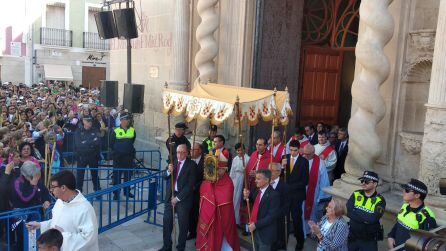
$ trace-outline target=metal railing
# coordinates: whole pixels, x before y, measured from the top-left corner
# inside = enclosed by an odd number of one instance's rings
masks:
[[[98,224],[98,232],[101,233],[118,226],[139,216],[147,214],[147,218],[145,222],[159,226],[157,222],[157,207],[161,202],[157,201],[162,191],[158,191],[158,183],[163,182],[162,171],[158,171],[127,182],[91,193],[85,196],[90,202],[94,208],[96,213]],[[36,250],[36,240],[41,233],[38,231],[28,232],[25,226],[26,222],[37,220],[37,221],[49,219],[51,214],[52,206],[43,212],[41,205],[23,209],[17,209],[10,211],[0,213],[0,227],[2,227],[5,233],[5,237],[0,239],[0,250]],[[119,196],[116,198],[112,195],[126,189],[131,189],[134,193],[134,197]],[[139,171],[134,169],[129,171]]]
[[[93,49],[102,50],[108,50],[110,49],[110,45],[109,40],[101,40],[98,33],[90,32],[83,32],[83,48]]]
[[[42,45],[61,46],[68,47],[72,47],[72,32],[71,30],[67,30],[54,28],[41,27],[40,30],[41,33],[40,42]]]

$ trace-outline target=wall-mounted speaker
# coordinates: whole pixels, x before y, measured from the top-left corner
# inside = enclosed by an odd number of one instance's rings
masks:
[[[108,39],[113,38],[118,36],[115,22],[112,11],[101,11],[94,14],[98,32],[101,39]]]
[[[118,105],[118,81],[113,81],[101,80],[100,99],[101,103],[106,107],[117,107]]]
[[[144,85],[136,84],[130,84],[126,83],[125,85],[124,83],[124,97],[123,102],[124,108],[128,110],[131,113],[143,113],[144,107]]]
[[[115,20],[119,39],[130,39],[137,38],[138,36],[135,13],[134,8],[126,8],[122,9],[117,9],[113,10]]]

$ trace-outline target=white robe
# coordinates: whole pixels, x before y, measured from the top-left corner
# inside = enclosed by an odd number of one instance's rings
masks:
[[[236,224],[240,224],[240,208],[242,192],[243,188],[244,176],[244,171],[245,173],[243,166],[242,158],[238,156],[237,156],[233,159],[230,173],[230,177],[234,185],[234,193],[233,200],[236,222]],[[246,153],[244,156],[245,168],[249,160],[249,157]]]
[[[333,148],[333,151],[327,156],[325,156],[324,163],[328,173],[331,173],[335,167],[336,165],[337,159],[336,152]],[[327,141],[324,145],[318,144],[317,143],[314,147],[315,149],[315,153],[318,157],[324,151],[326,147],[330,146],[330,143]]]
[[[59,199],[56,202],[52,211],[52,219],[47,221],[41,222],[41,233],[51,228],[55,228],[57,226],[65,230],[62,232],[63,238],[63,242],[62,251],[99,251],[98,242],[98,225],[94,209],[88,200],[79,192],[77,196],[71,201],[67,203]]]

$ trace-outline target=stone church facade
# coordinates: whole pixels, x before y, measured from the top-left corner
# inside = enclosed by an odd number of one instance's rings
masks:
[[[372,169],[379,173],[383,181],[379,189],[389,198],[389,211],[395,213],[401,203],[401,190],[398,184],[405,183],[411,178],[419,178],[428,184],[430,194],[426,202],[433,207],[441,223],[446,223],[446,197],[439,194],[438,182],[440,177],[446,178],[446,73],[446,48],[444,37],[446,33],[446,2],[438,0],[343,0],[338,8],[352,9],[343,13],[346,18],[356,15],[357,28],[351,30],[355,35],[354,44],[339,46],[335,36],[312,44],[307,41],[310,5],[304,0],[243,0],[239,1],[219,0],[136,0],[139,34],[138,38],[132,40],[132,78],[134,83],[146,85],[144,113],[136,116],[138,136],[138,145],[142,148],[165,148],[163,144],[167,136],[167,117],[162,113],[161,94],[165,82],[173,89],[189,91],[195,81],[224,83],[229,85],[282,90],[288,88],[296,120],[287,129],[292,132],[296,126],[303,124],[305,117],[315,120],[323,119],[306,114],[299,109],[306,104],[302,94],[309,85],[304,78],[306,48],[315,48],[319,51],[330,49],[330,56],[342,55],[340,63],[343,68],[338,71],[340,81],[333,103],[326,102],[329,108],[336,107],[327,114],[338,113],[331,123],[348,124],[350,135],[350,150],[346,165],[347,173],[329,189],[332,194],[346,198],[357,185],[357,178],[366,169]],[[125,41],[112,40],[110,54],[110,80],[119,80],[121,98],[126,76],[126,56]],[[229,124],[219,128],[234,141],[237,135]],[[245,128],[251,139],[261,135],[262,130]],[[207,121],[199,124],[199,133],[206,134]],[[318,6],[325,6],[337,1],[317,0]],[[336,18],[332,15],[323,20],[334,23]],[[343,105],[343,100],[347,100],[349,104]],[[346,66],[349,58],[350,66]]]

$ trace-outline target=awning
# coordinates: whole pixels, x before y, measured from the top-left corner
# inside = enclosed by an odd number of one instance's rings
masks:
[[[71,66],[67,65],[57,65],[45,64],[44,66],[45,80],[52,80],[67,81],[71,81],[73,80],[73,76],[71,68]]]

